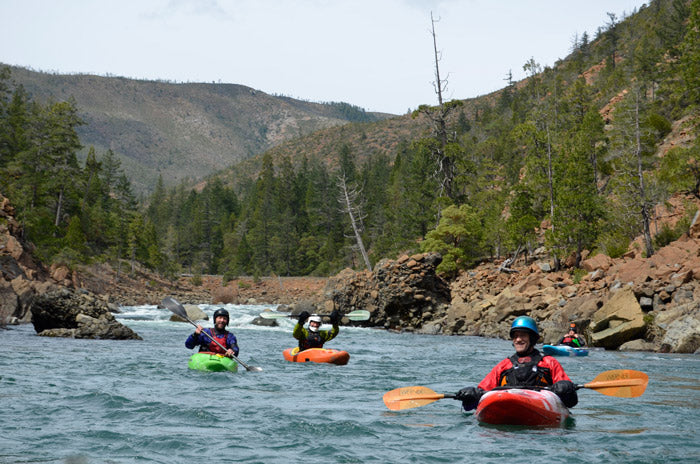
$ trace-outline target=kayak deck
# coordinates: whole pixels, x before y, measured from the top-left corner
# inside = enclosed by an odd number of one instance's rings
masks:
[[[298,347],[290,348],[283,351],[284,359],[291,362],[305,362],[326,363],[330,363],[338,365],[344,365],[348,363],[350,356],[348,352],[334,349],[318,348],[313,348],[301,351],[300,352]]]
[[[192,355],[188,363],[188,367],[194,370],[218,372],[228,371],[229,372],[237,372],[238,367],[238,363],[233,359],[210,352],[199,352]]]
[[[556,356],[588,356],[588,349],[582,348],[573,347],[566,345],[543,345],[543,352],[545,355]]]
[[[494,390],[484,393],[476,409],[475,416],[479,422],[497,425],[546,426],[562,426],[570,414],[569,411],[556,394],[547,390],[506,389],[502,390]]]

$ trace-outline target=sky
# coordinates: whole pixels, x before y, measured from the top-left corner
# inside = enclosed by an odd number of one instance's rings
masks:
[[[402,115],[422,104],[437,104],[431,14],[434,18],[441,79],[448,81],[443,99],[467,99],[504,88],[509,71],[516,81],[526,77],[522,66],[532,58],[544,68],[567,56],[576,38],[587,32],[592,41],[598,29],[609,22],[608,12],[620,19],[649,2],[635,0],[221,0],[0,0],[0,63],[65,74],[83,73],[175,82],[209,82],[242,84],[267,93],[317,102],[346,102],[368,110]]]

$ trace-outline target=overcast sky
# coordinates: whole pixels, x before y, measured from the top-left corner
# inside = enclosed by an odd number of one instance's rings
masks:
[[[319,102],[344,101],[372,111],[402,114],[422,104],[435,104],[433,43],[430,33],[430,13],[439,20],[436,25],[441,77],[448,79],[447,99],[476,97],[501,88],[510,69],[516,81],[526,76],[521,66],[532,57],[544,67],[569,54],[574,37],[587,32],[591,39],[609,20],[608,11],[619,18],[648,2],[635,0],[218,0],[0,0],[0,62],[45,71],[64,73],[86,73],[183,82],[215,82],[241,84],[269,93]]]

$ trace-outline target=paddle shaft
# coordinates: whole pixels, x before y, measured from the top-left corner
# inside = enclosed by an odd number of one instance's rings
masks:
[[[368,320],[370,316],[369,312],[365,310],[355,310],[341,316],[353,321],[359,321]],[[278,313],[273,312],[269,311],[270,312],[264,312],[260,314],[260,317],[267,319],[290,318],[297,318],[298,315]],[[319,314],[318,317],[330,317],[330,314]]]

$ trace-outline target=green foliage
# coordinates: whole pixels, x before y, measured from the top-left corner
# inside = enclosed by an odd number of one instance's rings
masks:
[[[449,276],[454,276],[459,270],[468,267],[480,254],[481,250],[482,230],[479,218],[473,208],[465,204],[458,207],[453,205],[444,210],[439,224],[436,229],[428,232],[425,239],[421,244],[421,252],[438,252],[442,255],[443,260],[436,270],[440,273]]]
[[[697,211],[697,208],[693,206],[689,208],[685,215],[672,227],[664,223],[661,228],[654,237],[654,244],[657,248],[661,248],[678,239],[689,230],[692,220]]]
[[[598,241],[598,246],[601,252],[614,259],[623,256],[628,250],[630,242],[629,237],[619,230],[613,230],[601,236]]]
[[[658,139],[661,139],[670,133],[672,129],[672,125],[670,121],[665,117],[655,112],[650,112],[647,117],[647,124],[656,131]]]
[[[589,272],[584,269],[580,268],[575,268],[572,273],[572,280],[575,284],[579,284],[581,281],[583,277],[585,277],[588,273]]]
[[[700,143],[697,139],[694,146],[690,148],[686,148],[676,147],[668,151],[661,161],[660,167],[658,171],[658,178],[671,189],[688,191],[696,195],[700,195]]]
[[[203,281],[201,273],[194,273],[190,279],[191,284],[198,287],[202,285]]]

